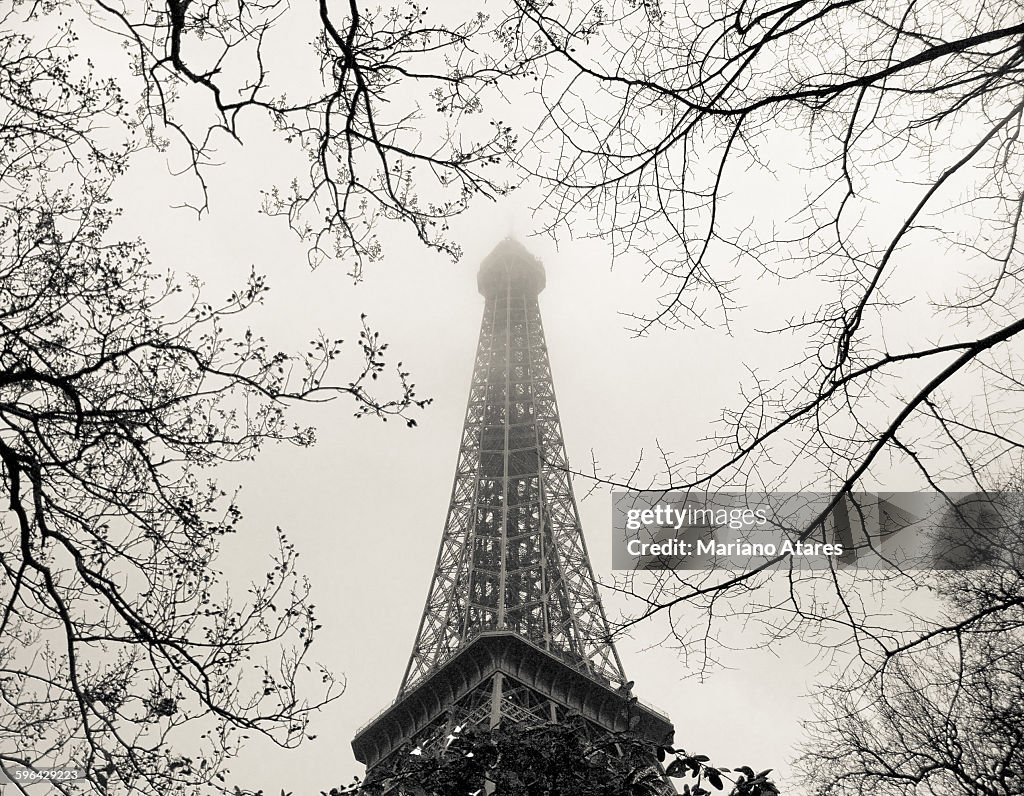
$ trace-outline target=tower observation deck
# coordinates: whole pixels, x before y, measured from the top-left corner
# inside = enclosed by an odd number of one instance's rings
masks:
[[[426,748],[443,741],[458,726],[496,726],[503,721],[559,722],[570,712],[579,713],[595,730],[636,732],[660,744],[671,738],[672,726],[662,714],[631,701],[623,668],[612,641],[586,548],[571,484],[538,301],[545,284],[544,266],[518,242],[506,238],[482,261],[477,285],[485,301],[470,393],[446,522],[420,625],[397,699],[357,734],[352,743],[356,758],[372,769],[409,744]]]

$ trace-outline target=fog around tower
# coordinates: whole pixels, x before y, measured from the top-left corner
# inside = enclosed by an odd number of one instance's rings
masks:
[[[395,698],[422,610],[447,508],[483,302],[476,285],[477,264],[510,232],[543,262],[548,280],[540,301],[570,463],[586,470],[629,472],[642,450],[685,450],[703,437],[741,372],[737,353],[749,347],[739,335],[719,341],[711,333],[692,332],[685,347],[668,334],[637,341],[620,313],[649,299],[652,291],[624,268],[610,269],[607,249],[596,241],[560,244],[522,234],[530,219],[522,194],[465,222],[463,262],[454,265],[441,256],[426,254],[416,242],[395,240],[386,264],[354,289],[340,272],[324,267],[310,273],[294,264],[301,249],[285,231],[269,229],[242,215],[204,233],[202,225],[187,239],[171,236],[181,259],[210,285],[227,284],[255,262],[267,263],[271,296],[259,319],[282,345],[303,340],[307,328],[338,329],[341,337],[363,311],[387,334],[395,356],[412,369],[420,392],[435,399],[415,430],[353,421],[345,407],[326,404],[307,415],[318,427],[318,443],[310,454],[269,448],[261,461],[229,469],[227,478],[245,483],[240,505],[265,530],[231,543],[230,568],[242,578],[277,524],[293,531],[324,622],[317,660],[330,661],[345,676],[346,694],[315,722],[316,741],[289,754],[283,765],[269,749],[248,749],[232,767],[255,787],[311,790],[362,772],[348,745],[356,730]],[[616,641],[624,664],[642,699],[672,717],[702,716],[693,746],[723,762],[740,755],[756,764],[781,769],[800,733],[799,721],[808,714],[805,696],[814,683],[816,651],[796,642],[738,654],[728,667],[703,680],[664,640],[664,628],[649,627]],[[587,545],[599,579],[612,580],[609,495],[577,479],[576,488]],[[170,245],[160,200],[152,197],[132,224],[156,246]],[[255,181],[252,175],[221,168],[226,196]],[[612,593],[604,597],[610,617],[625,606]],[[740,726],[712,720],[719,713],[745,716]],[[306,323],[298,325],[280,307],[297,307]],[[242,238],[227,233],[236,227],[252,231]],[[735,645],[743,645],[743,631],[736,629]]]

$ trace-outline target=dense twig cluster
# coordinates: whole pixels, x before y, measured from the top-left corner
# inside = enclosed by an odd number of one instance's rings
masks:
[[[1024,330],[1020,240],[1024,163],[1019,134],[1023,111],[1024,24],[1013,2],[779,2],[562,4],[519,2],[504,22],[508,40],[545,51],[534,63],[547,116],[529,142],[537,154],[530,170],[546,183],[550,228],[581,234],[580,213],[592,217],[591,234],[610,237],[619,255],[642,254],[664,290],[657,310],[631,316],[637,335],[678,326],[732,327],[751,312],[770,327],[780,366],[767,372],[750,361],[749,378],[698,456],[683,459],[662,452],[659,475],[599,478],[615,486],[683,490],[815,488],[835,496],[819,517],[801,529],[803,539],[820,533],[830,512],[858,491],[901,484],[939,490],[995,488],[1021,455],[1019,334]],[[879,577],[788,571],[727,577],[674,573],[627,578],[618,587],[643,602],[635,621],[669,615],[670,635],[700,660],[714,659],[720,621],[738,616],[764,623],[769,639],[804,630],[828,648],[852,643],[869,659],[900,644],[903,619],[888,621],[875,611]],[[888,587],[913,589],[920,580],[910,573],[889,580]],[[694,606],[708,621],[694,621]]]
[[[308,156],[309,170],[285,187],[267,188],[262,209],[268,214],[284,216],[308,244],[312,264],[328,259],[346,260],[357,279],[365,263],[381,258],[380,221],[408,224],[423,243],[457,258],[460,248],[448,235],[448,220],[465,210],[474,195],[494,198],[509,191],[508,177],[498,167],[516,147],[516,136],[508,125],[495,119],[483,125],[481,95],[523,67],[478,47],[488,34],[487,17],[477,12],[449,21],[412,2],[374,10],[358,3],[318,4],[315,25],[307,31],[317,63],[296,58],[295,42],[278,34],[288,4],[275,0],[225,4],[195,0],[135,4],[100,0],[87,6],[95,20],[126,37],[144,86],[143,113],[147,129],[174,132],[174,141],[188,149],[188,169],[198,179],[202,198],[196,209],[206,209],[205,171],[220,132],[241,141],[248,131],[242,124],[256,113],[265,114],[284,141],[299,145]],[[204,113],[191,117],[175,107],[179,95],[205,94]],[[296,59],[306,70],[287,69]]]
[[[817,721],[808,724],[810,734],[801,763],[814,794],[845,796],[866,793],[902,795],[923,792],[970,795],[1009,796],[1024,790],[1024,587],[1020,541],[1022,532],[1019,497],[1014,500],[1017,517],[1005,528],[996,571],[948,572],[936,578],[936,589],[942,601],[941,620],[926,632],[891,652],[884,664],[866,685],[833,689],[819,699]]]
[[[184,283],[155,266],[141,242],[116,240],[108,190],[144,141],[118,82],[97,77],[57,4],[15,4],[0,30],[0,490],[5,510],[0,518],[0,766],[70,766],[80,777],[52,783],[60,792],[195,793],[202,786],[225,787],[226,763],[246,737],[258,733],[287,748],[303,740],[308,715],[340,693],[335,676],[306,659],[319,623],[292,544],[281,531],[266,572],[247,587],[229,589],[216,558],[224,538],[240,529],[241,510],[213,479],[215,464],[252,459],[268,441],[310,446],[314,430],[290,420],[290,405],[342,396],[354,400],[356,414],[402,418],[412,426],[410,411],[425,404],[399,367],[397,394],[388,397],[379,389],[387,346],[364,319],[348,382],[335,378],[343,341],[317,337],[306,352],[281,352],[244,324],[246,311],[264,300],[269,286],[257,272],[220,304],[208,303],[197,280]]]

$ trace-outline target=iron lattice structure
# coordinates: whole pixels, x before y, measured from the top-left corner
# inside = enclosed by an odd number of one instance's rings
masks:
[[[637,730],[662,742],[673,728],[661,714],[630,703],[623,668],[612,643],[585,544],[569,474],[538,301],[546,280],[543,267],[521,244],[506,239],[483,262],[477,279],[485,306],[451,500],[436,565],[414,647],[396,702],[356,736],[353,745],[357,758],[372,768],[407,743],[426,747],[448,736],[456,726],[495,726],[504,719],[529,722],[560,721],[570,709],[581,714],[597,730]]]

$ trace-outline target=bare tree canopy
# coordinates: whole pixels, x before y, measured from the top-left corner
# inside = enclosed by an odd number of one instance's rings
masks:
[[[893,473],[904,487],[994,489],[1020,460],[1019,343],[1022,321],[1020,225],[1024,194],[1019,133],[1024,107],[1021,78],[1023,26],[1015,3],[891,2],[520,4],[508,23],[520,43],[543,42],[537,91],[545,101],[545,120],[530,140],[535,158],[525,164],[545,186],[550,231],[585,230],[579,214],[592,218],[591,234],[611,237],[617,257],[646,257],[650,278],[665,286],[657,307],[630,316],[639,336],[678,327],[763,330],[772,364],[745,363],[751,373],[705,446],[685,460],[659,451],[656,475],[593,476],[612,485],[662,489],[815,489],[831,491],[835,500],[803,534],[819,533],[827,512],[858,489],[891,488]],[[664,614],[678,643],[701,660],[715,659],[717,629],[732,616],[761,621],[770,639],[793,632],[835,630],[825,645],[853,643],[868,658],[903,644],[900,624],[873,612],[880,578],[749,572],[737,577],[678,577],[678,573],[625,579],[618,587],[642,601],[636,621]],[[913,590],[920,581],[908,572],[886,586]],[[709,620],[698,621],[688,607],[698,608]]]
[[[116,769],[120,787],[174,793],[214,777],[244,730],[264,733],[286,747],[302,739],[306,713],[322,702],[296,692],[316,623],[306,584],[295,572],[296,551],[283,535],[264,579],[242,595],[229,594],[214,563],[221,539],[237,529],[242,513],[213,480],[212,465],[251,458],[269,440],[311,445],[313,432],[288,421],[287,404],[346,392],[356,397],[361,413],[402,413],[412,393],[382,403],[366,392],[366,383],[382,366],[379,347],[368,332],[363,372],[353,384],[334,388],[326,379],[340,341],[320,340],[303,356],[275,352],[251,330],[233,338],[225,327],[262,298],[267,288],[257,275],[218,307],[155,273],[138,244],[103,241],[109,218],[102,206],[42,195],[5,209],[0,224],[0,302],[4,352],[0,379],[0,457],[8,512],[0,526],[4,580],[0,621],[0,761],[25,765],[76,765],[99,785]],[[334,698],[333,676],[322,671],[324,698]]]
[[[508,182],[495,166],[515,148],[516,139],[507,123],[477,119],[483,110],[479,95],[516,70],[488,53],[477,58],[475,48],[490,35],[485,14],[460,10],[450,20],[411,3],[367,8],[358,3],[318,3],[315,20],[300,18],[302,40],[296,43],[290,23],[296,15],[283,0],[233,4],[187,0],[135,3],[101,0],[81,5],[97,25],[124,38],[142,84],[141,123],[152,141],[164,146],[184,145],[188,152],[184,169],[199,181],[199,211],[206,209],[205,169],[226,138],[241,140],[254,133],[253,117],[263,115],[285,141],[308,154],[309,170],[284,187],[266,187],[264,211],[284,218],[309,243],[311,264],[340,257],[358,278],[364,264],[381,258],[380,224],[397,221],[410,225],[423,243],[457,257],[461,250],[448,233],[448,220],[465,210],[475,194],[493,199],[509,191]],[[303,68],[292,71],[294,85],[275,82],[282,65],[297,61]],[[179,108],[184,95],[196,100],[197,112]]]
[[[280,352],[244,323],[248,309],[264,301],[269,286],[256,272],[219,304],[206,300],[196,279],[182,281],[153,263],[142,242],[116,240],[108,192],[136,149],[130,109],[117,82],[101,78],[78,52],[72,27],[44,6],[23,4],[7,15],[28,14],[27,32],[0,31],[0,103],[3,108],[0,213],[0,481],[5,510],[0,522],[0,762],[7,771],[69,766],[77,776],[51,783],[59,792],[196,793],[201,786],[227,790],[224,766],[246,736],[259,734],[286,748],[302,741],[309,713],[341,693],[333,674],[306,659],[318,622],[305,579],[296,571],[297,550],[281,531],[265,571],[248,587],[229,589],[216,562],[221,542],[240,527],[241,511],[214,479],[216,464],[251,459],[270,441],[310,446],[314,431],[290,419],[290,405],[339,397],[353,399],[356,414],[413,420],[409,411],[424,405],[400,369],[394,387],[378,389],[387,346],[366,323],[354,344],[317,336],[305,352]],[[38,782],[10,777],[19,793]]]
[[[948,630],[893,654],[882,669],[866,684],[845,683],[853,687],[829,690],[820,698],[818,719],[810,724],[801,765],[814,794],[902,796],[924,792],[938,796],[1008,796],[1024,791],[1024,583],[1019,551],[1020,521],[1018,517],[1011,549],[998,572],[948,574],[938,580]]]

